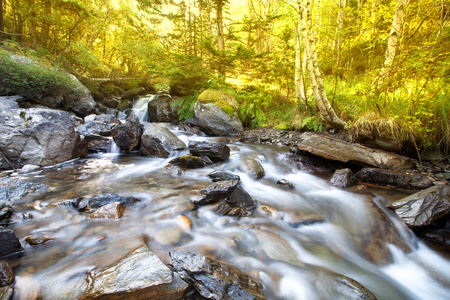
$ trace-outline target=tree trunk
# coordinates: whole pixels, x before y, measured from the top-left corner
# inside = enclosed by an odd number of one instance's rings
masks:
[[[320,72],[318,64],[317,55],[315,49],[315,43],[313,31],[311,27],[312,22],[311,19],[310,0],[306,0],[302,4],[302,0],[298,0],[300,17],[303,22],[302,29],[305,47],[305,51],[307,56],[308,73],[314,97],[318,108],[325,122],[326,123],[336,128],[341,129],[346,125],[336,114],[334,110],[331,106],[326,95]]]
[[[341,57],[341,48],[342,34],[344,22],[344,17],[346,5],[346,0],[339,0],[339,9],[337,19],[337,24],[335,34],[335,40],[333,45],[335,56],[336,67],[337,69],[340,67]]]
[[[3,38],[4,26],[4,15],[3,4],[3,0],[0,0],[0,40],[4,39]]]
[[[297,106],[303,103],[307,106],[307,101],[305,93],[304,76],[304,69],[302,69],[302,65],[301,44],[301,28],[300,24],[301,20],[299,18],[296,33],[296,45],[295,68],[295,90]]]
[[[224,55],[225,45],[224,37],[223,20],[223,11],[224,1],[222,0],[217,0],[216,17],[217,31],[218,49],[220,53],[219,54],[220,56]],[[223,65],[219,64],[218,68],[218,72],[222,75],[225,76],[225,68]]]

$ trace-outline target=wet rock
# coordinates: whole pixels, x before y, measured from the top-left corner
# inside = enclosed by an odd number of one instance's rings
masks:
[[[170,254],[174,271],[178,273],[186,281],[193,286],[200,295],[205,298],[218,300],[221,299],[233,299],[237,300],[246,299],[265,299],[261,282],[257,281],[233,266],[213,260],[201,254],[196,255],[186,252],[172,250]]]
[[[102,102],[103,105],[109,108],[116,109],[118,107],[119,103],[118,99],[114,97],[105,97]]]
[[[0,151],[3,153],[0,168],[7,169],[20,168],[27,164],[32,164],[42,166],[54,165],[77,157],[80,151],[75,151],[79,145],[81,141],[79,133],[75,131],[75,126],[73,120],[67,112],[47,109],[12,109],[12,110],[0,112]]]
[[[415,228],[429,225],[441,218],[450,215],[450,185],[442,185],[440,186],[434,186],[400,200],[396,201],[389,205],[389,208],[393,209],[396,214],[405,222],[408,227]]]
[[[167,158],[176,151],[185,149],[186,145],[168,129],[151,123],[146,123],[144,126],[144,131],[141,140],[141,147],[140,152],[144,155],[154,157],[158,157]]]
[[[10,285],[14,282],[15,278],[14,274],[8,263],[4,261],[0,261],[0,287]]]
[[[111,138],[106,137],[98,135],[87,136],[86,139],[87,143],[89,152],[93,153],[97,153],[101,152],[106,153],[110,152],[112,145],[113,142]]]
[[[92,197],[88,200],[88,203],[91,208],[99,208],[106,205],[116,202],[118,202],[124,205],[130,205],[140,201],[140,200],[134,197],[130,196],[120,196],[116,194],[112,193],[114,194],[99,194]]]
[[[121,97],[121,100],[132,100],[137,97],[145,94],[146,92],[145,88],[141,87],[139,87],[134,89],[126,91]]]
[[[4,286],[6,287],[0,287],[0,299],[3,300],[11,300],[13,296],[14,292],[13,288],[9,286]]]
[[[0,110],[7,110],[19,108],[19,106],[18,101],[24,99],[20,96],[3,96],[1,97],[0,98]]]
[[[346,276],[327,270],[317,272],[317,278],[315,281],[315,285],[322,299],[342,299],[365,300],[375,300],[377,299],[373,293],[356,281]]]
[[[282,179],[277,181],[277,185],[285,187],[289,189],[294,189],[294,185],[290,182],[285,179]]]
[[[237,207],[244,208],[248,210],[249,210],[253,209],[255,205],[255,201],[254,200],[241,186],[237,186],[231,193],[226,200],[232,207]]]
[[[178,121],[179,117],[178,116],[178,105],[172,105],[177,100],[167,95],[158,95],[153,100],[148,102],[148,114],[150,122],[167,122],[169,123]]]
[[[10,219],[14,211],[13,207],[12,206],[5,203],[0,202],[0,226],[5,226],[9,225]]]
[[[43,244],[52,242],[55,238],[47,236],[26,236],[24,239],[26,243],[32,246],[35,246]]]
[[[208,174],[208,175],[212,180],[213,182],[229,180],[240,180],[240,178],[239,176],[226,171],[221,171],[215,170]]]
[[[18,299],[23,300],[21,299],[32,300],[40,300],[42,295],[41,292],[41,287],[38,281],[32,277],[18,276],[17,275],[16,280],[14,286],[14,299]]]
[[[168,245],[176,245],[181,240],[183,236],[183,232],[179,228],[175,227],[166,227],[158,230],[157,231],[155,235],[153,237],[155,241],[161,244]]]
[[[401,188],[418,189],[422,189],[430,187],[432,185],[432,181],[426,176],[422,174],[418,173],[403,171],[399,171],[383,169],[371,168],[364,168],[354,175],[358,180],[375,184],[390,185]]]
[[[236,112],[231,116],[224,112],[220,107],[213,103],[204,103],[197,101],[194,106],[195,117],[199,120],[199,125],[202,131],[212,136],[237,136],[243,132],[243,128],[242,124]]]
[[[88,214],[88,218],[95,219],[118,219],[122,217],[125,209],[125,206],[120,202],[114,202],[109,204],[108,204],[101,207],[94,212],[89,215]]]
[[[249,158],[244,162],[247,175],[256,180],[263,178],[265,175],[265,171],[260,162],[257,160],[253,158]]]
[[[301,139],[298,145],[300,150],[309,152],[315,155],[323,157],[327,159],[358,164],[365,166],[367,165],[379,168],[383,168],[397,170],[410,169],[415,166],[414,162],[408,158],[397,154],[366,147],[358,144],[354,144],[330,137],[309,133],[302,133],[300,137]]]
[[[222,181],[214,183],[204,188],[199,191],[200,197],[192,199],[193,204],[202,205],[217,202],[221,200],[225,200],[238,185],[239,181],[235,180],[229,180],[225,181]]]
[[[141,137],[143,133],[143,125],[139,121],[136,115],[132,115],[126,119],[125,125],[119,125],[115,127],[112,134],[114,141],[121,150],[126,151],[131,151],[138,148],[141,142]]]
[[[40,170],[40,167],[36,165],[28,164],[26,165],[24,165],[21,170],[21,173],[29,173],[36,172]]]
[[[230,153],[230,148],[225,144],[220,142],[216,143],[212,143],[201,141],[190,141],[189,144],[189,150],[192,155],[199,156],[205,156],[209,157],[213,161],[225,161],[229,159]]]
[[[88,286],[81,299],[153,299],[170,300],[181,299],[188,285],[177,276],[152,252],[145,245],[130,253],[115,264],[102,269],[95,269],[87,273]]]
[[[183,155],[183,156],[173,159],[169,162],[170,164],[184,168],[192,169],[205,167],[203,166],[207,165],[207,164],[204,159],[200,158],[202,157],[187,155]]]
[[[102,136],[111,136],[113,131],[114,127],[118,125],[114,124],[108,124],[103,122],[97,121],[90,121],[77,127],[78,132],[82,135],[86,137],[99,135]]]
[[[226,216],[232,209],[232,208],[226,201],[222,201],[220,202],[214,206],[213,211],[219,215]]]
[[[1,257],[19,252],[23,250],[19,240],[16,236],[13,230],[0,227],[0,257]]]
[[[9,201],[25,203],[29,202],[42,197],[46,194],[50,192],[50,188],[44,184],[38,183],[33,183],[22,180],[21,179],[4,177],[5,178],[0,178],[0,201]]]
[[[348,187],[354,182],[355,178],[353,173],[351,169],[345,168],[347,169],[342,169],[336,170],[331,179],[330,180],[330,184],[340,187]]]

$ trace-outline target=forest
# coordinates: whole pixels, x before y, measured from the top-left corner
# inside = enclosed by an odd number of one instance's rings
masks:
[[[294,130],[347,130],[357,137],[392,139],[422,154],[427,150],[440,150],[444,157],[450,152],[450,25],[450,0],[185,0],[0,0],[0,37],[3,49],[47,60],[81,78],[144,78],[159,90],[167,89],[175,83],[182,83],[191,88],[190,95],[180,98],[181,118],[193,117],[192,107],[200,92],[208,88],[224,89],[230,92],[240,104],[239,114],[246,127],[251,128],[266,126]]]

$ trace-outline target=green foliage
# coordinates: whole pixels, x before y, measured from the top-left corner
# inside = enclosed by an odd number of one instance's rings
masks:
[[[44,97],[49,95],[61,93],[61,91],[69,90],[74,87],[72,79],[70,78],[68,74],[53,68],[28,59],[22,62],[17,62],[11,58],[11,53],[0,48],[0,95],[19,95],[26,98]]]
[[[179,119],[180,121],[189,119],[194,117],[195,115],[194,110],[194,106],[196,102],[198,97],[198,93],[194,93],[196,94],[190,96],[182,97],[178,100],[174,101],[171,105],[172,107],[178,105],[179,107],[178,113],[179,115]]]

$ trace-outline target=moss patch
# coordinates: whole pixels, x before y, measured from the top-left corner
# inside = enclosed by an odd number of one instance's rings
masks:
[[[212,89],[207,89],[199,95],[198,100],[202,103],[213,103],[219,107],[227,114],[231,117],[233,117],[235,113],[239,108],[239,106],[235,99],[229,94],[223,91]]]

